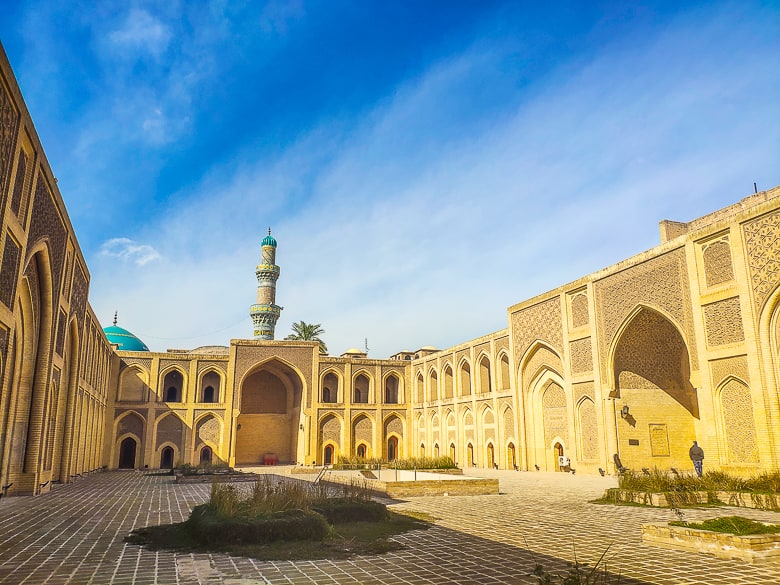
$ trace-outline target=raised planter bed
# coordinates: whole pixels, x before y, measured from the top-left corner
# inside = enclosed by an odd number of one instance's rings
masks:
[[[641,492],[616,488],[610,488],[605,491],[604,499],[619,502],[635,503],[652,507],[669,507],[683,505],[692,505],[712,503],[721,503],[729,506],[776,511],[780,511],[780,495],[745,492],[720,491],[709,493],[704,491],[698,492]]]
[[[766,534],[739,536],[730,534],[678,526],[670,526],[666,524],[642,524],[642,542],[664,548],[712,554],[720,558],[741,560],[750,563],[766,561],[780,562],[780,534]]]
[[[257,481],[260,476],[252,473],[209,473],[186,475],[175,473],[175,483],[182,484],[215,483],[213,482],[223,483],[244,482]]]
[[[611,501],[639,504],[654,507],[667,507],[683,505],[693,505],[709,503],[708,492],[639,492],[628,490],[622,490],[618,488],[611,488],[606,490],[604,498]]]
[[[773,494],[767,494],[747,492],[740,492],[718,491],[716,494],[718,501],[730,506],[758,509],[763,510],[780,511],[780,496]]]

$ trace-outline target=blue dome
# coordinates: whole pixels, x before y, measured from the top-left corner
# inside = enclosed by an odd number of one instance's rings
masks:
[[[263,240],[262,239],[261,246],[270,246],[275,248],[277,247],[277,243],[276,239],[272,236],[271,235],[271,231],[269,227],[268,234]]]
[[[103,329],[107,338],[110,343],[118,345],[118,349],[124,351],[149,351],[148,347],[137,337],[128,331],[120,327],[114,325]]]

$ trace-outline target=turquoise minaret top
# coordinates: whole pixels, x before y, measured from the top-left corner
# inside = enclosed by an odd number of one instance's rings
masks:
[[[253,321],[254,331],[254,337],[263,340],[274,340],[274,329],[283,308],[275,304],[276,283],[280,274],[280,267],[275,264],[275,255],[278,241],[272,236],[269,226],[268,235],[261,241],[261,262],[256,267],[256,274],[258,282],[257,295],[257,303],[250,307],[250,315]]]

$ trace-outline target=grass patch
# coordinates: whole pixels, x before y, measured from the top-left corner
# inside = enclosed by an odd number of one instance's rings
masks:
[[[397,459],[391,462],[384,460],[373,458],[367,459],[359,457],[346,457],[340,456],[332,468],[336,470],[361,469],[376,469],[380,466],[387,469],[413,470],[414,469],[422,470],[435,469],[439,470],[450,469],[457,469],[457,467],[452,459],[448,456],[442,457],[416,457],[405,459]]]
[[[402,548],[400,543],[392,541],[389,537],[411,530],[428,528],[430,522],[401,513],[388,512],[386,505],[371,500],[371,493],[364,483],[340,486],[335,488],[266,476],[249,487],[241,490],[231,484],[213,483],[209,502],[196,507],[184,523],[138,529],[126,538],[126,542],[142,545],[152,550],[164,549],[197,552],[213,551],[253,557],[262,560],[341,559],[356,554],[378,554]]]
[[[694,475],[684,474],[675,475],[654,467],[648,474],[641,474],[633,472],[628,472],[618,477],[618,485],[620,489],[636,492],[689,492],[700,491],[705,492],[726,491],[780,494],[780,472],[763,473],[746,478],[735,476],[719,471],[708,471],[700,478]]]
[[[741,536],[759,534],[773,534],[780,533],[780,525],[767,524],[738,516],[730,516],[711,519],[698,523],[679,521],[670,522],[670,526],[678,526],[695,529],[707,530],[722,533],[726,533]]]

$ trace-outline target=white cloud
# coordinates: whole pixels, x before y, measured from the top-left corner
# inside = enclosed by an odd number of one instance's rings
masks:
[[[161,258],[160,254],[151,245],[139,244],[128,238],[121,237],[108,240],[103,243],[100,248],[100,254],[109,257],[118,258],[125,262],[131,262],[139,266],[143,266]]]
[[[132,8],[121,27],[109,33],[108,38],[113,44],[121,48],[150,53],[155,56],[161,55],[168,47],[171,37],[171,31],[167,26],[146,11],[138,8]]]
[[[780,119],[780,106],[773,97],[780,75],[772,47],[747,45],[722,33],[734,27],[723,15],[711,22],[682,22],[650,39],[621,39],[576,69],[569,63],[489,115],[470,109],[473,96],[497,80],[488,73],[502,54],[472,50],[445,60],[403,86],[359,120],[340,120],[317,128],[294,145],[271,158],[245,153],[233,157],[228,167],[213,168],[198,189],[179,196],[158,222],[149,223],[142,237],[177,263],[160,262],[133,276],[103,261],[93,266],[93,305],[109,314],[114,307],[132,307],[133,321],[124,323],[154,348],[220,343],[252,334],[247,309],[254,300],[254,270],[265,225],[272,225],[279,244],[277,260],[282,268],[276,301],[285,307],[276,335],[283,339],[294,320],[322,323],[329,348],[336,354],[367,339],[375,357],[428,344],[446,347],[507,326],[505,307],[560,285],[657,244],[657,221],[664,218],[686,221],[726,205],[748,194],[756,177],[765,187],[779,182],[775,171],[780,152],[777,130],[765,121]]]

